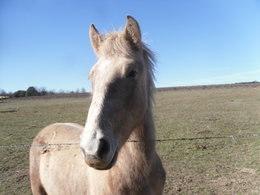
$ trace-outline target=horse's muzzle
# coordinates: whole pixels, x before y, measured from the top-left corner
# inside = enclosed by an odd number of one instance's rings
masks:
[[[86,164],[91,167],[98,170],[107,170],[111,168],[115,164],[117,157],[118,152],[116,151],[115,153],[110,161],[106,160],[102,160],[102,159],[95,157],[97,156],[86,155],[83,149],[82,149],[84,156],[84,157]]]
[[[101,170],[105,170],[111,168],[116,160],[117,156],[118,149],[117,144],[115,144],[110,140],[104,138],[104,137],[99,139],[95,138],[89,139],[87,142],[83,143],[81,141],[81,148],[83,152],[85,160],[85,161],[90,167]]]

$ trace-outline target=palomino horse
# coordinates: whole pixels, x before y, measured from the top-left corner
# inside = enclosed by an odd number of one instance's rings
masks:
[[[34,138],[33,145],[46,144],[46,147],[31,147],[30,154],[30,172],[31,186],[33,194],[67,195],[65,194],[81,195],[85,194],[92,195],[157,195],[162,194],[165,180],[165,171],[155,149],[155,128],[152,114],[153,92],[154,87],[153,78],[153,57],[152,53],[141,40],[141,34],[139,26],[136,20],[130,16],[127,16],[127,23],[123,31],[100,35],[93,24],[90,28],[90,39],[94,50],[99,59],[90,72],[90,78],[92,82],[92,99],[87,118],[85,127],[70,123],[57,123],[46,127]],[[49,144],[69,143],[80,142],[80,147],[76,146],[69,147],[60,145],[55,147]]]

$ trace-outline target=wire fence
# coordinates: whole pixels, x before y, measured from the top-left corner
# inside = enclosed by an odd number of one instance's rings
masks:
[[[232,139],[234,140],[240,138],[256,137],[260,137],[260,134],[252,134],[248,135],[240,135],[222,136],[216,136],[200,137],[182,138],[173,138],[161,139],[149,140],[147,141],[156,142],[166,142],[181,141],[185,141],[202,140],[221,139]],[[25,144],[7,145],[0,145],[0,149],[12,149],[23,148],[38,147],[57,146],[77,146],[80,144],[78,143],[57,143],[53,144],[49,143],[51,144],[33,144],[35,145],[29,144]],[[129,140],[126,142],[135,143],[142,143],[145,141],[137,140]]]

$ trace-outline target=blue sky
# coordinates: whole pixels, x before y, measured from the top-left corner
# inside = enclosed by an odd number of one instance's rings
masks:
[[[89,92],[91,84],[87,76],[90,69],[97,59],[94,54],[90,45],[88,35],[89,25],[93,22],[101,33],[117,29],[125,25],[126,15],[130,14],[138,20],[142,30],[143,38],[151,47],[156,54],[157,59],[156,74],[156,87],[211,84],[230,83],[260,80],[260,0],[167,0],[163,1],[139,0],[113,0],[105,1],[69,0],[0,0],[0,89],[7,91],[15,91],[21,89],[26,89],[30,86],[41,87],[58,91],[62,89],[66,91],[84,88]]]

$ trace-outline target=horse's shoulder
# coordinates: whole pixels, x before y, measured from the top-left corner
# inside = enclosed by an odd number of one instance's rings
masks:
[[[79,142],[79,137],[83,129],[83,127],[77,124],[73,123],[56,123],[49,125],[42,129],[35,138],[34,140],[34,144],[42,144],[59,143],[63,143],[67,141],[72,142],[74,141]]]
[[[57,129],[64,128],[71,128],[77,130],[81,130],[79,131],[83,130],[84,127],[78,124],[74,123],[56,123],[52,124],[46,127],[53,128],[59,128]]]

